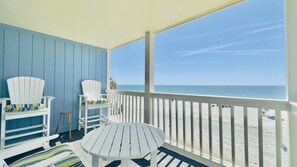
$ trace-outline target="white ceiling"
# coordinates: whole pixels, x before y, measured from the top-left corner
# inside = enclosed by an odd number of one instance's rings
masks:
[[[0,0],[0,22],[11,25],[72,40],[109,49],[117,47],[144,37],[145,32],[149,30],[156,33],[181,24],[232,5],[242,1],[243,0]]]

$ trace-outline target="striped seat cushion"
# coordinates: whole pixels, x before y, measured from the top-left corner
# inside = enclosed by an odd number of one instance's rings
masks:
[[[88,99],[88,104],[107,104],[108,102],[108,100],[104,98],[100,98],[102,99]],[[85,102],[81,103],[84,104],[85,104]]]
[[[54,164],[55,167],[82,167],[84,166],[80,160],[74,153],[71,149],[67,144],[61,144],[63,145],[56,146],[46,150],[42,151],[36,153],[23,158],[15,162],[10,165],[12,167],[24,167],[32,165],[38,163],[42,161],[50,158],[56,155],[58,155],[65,152],[69,152],[71,154],[70,155],[59,161]]]
[[[44,105],[40,103],[38,104],[15,104],[7,105],[5,108],[5,112],[20,112],[29,111],[43,109],[44,107]]]

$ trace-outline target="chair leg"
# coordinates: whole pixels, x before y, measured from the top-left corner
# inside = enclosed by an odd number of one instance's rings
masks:
[[[5,118],[2,117],[4,117],[2,114],[1,128],[1,146],[0,150],[3,150],[5,146],[5,138],[6,126],[6,122]]]
[[[61,118],[62,118],[62,114],[60,112],[60,115],[58,123],[56,129],[55,134],[57,134],[60,124]]]
[[[79,120],[78,126],[79,124],[78,130],[81,130],[81,123],[80,125],[81,121],[81,111],[82,105],[81,107],[82,103],[81,105],[82,101],[82,99],[83,98],[79,97],[79,111],[78,115],[79,113],[78,118],[79,118],[78,122]]]
[[[85,112],[84,125],[84,135],[88,134],[87,133],[88,125],[88,113],[87,104],[85,107]]]
[[[71,137],[71,113],[68,114],[68,119],[69,133],[69,137],[71,140],[72,135]]]
[[[6,102],[3,102],[2,100],[2,104],[1,117],[1,129],[0,142],[1,140],[0,150],[3,150],[5,146],[5,139],[6,135],[5,137],[6,131],[6,123],[5,114],[5,110]]]

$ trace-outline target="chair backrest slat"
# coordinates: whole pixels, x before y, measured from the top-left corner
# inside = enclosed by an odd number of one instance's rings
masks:
[[[7,80],[8,87],[10,99],[11,99],[11,104],[32,104],[41,103],[41,100],[43,92],[45,81],[41,79],[32,77],[15,77]]]
[[[88,96],[89,99],[95,99],[100,97],[101,91],[101,82],[93,80],[84,80],[86,81],[82,81],[83,94],[87,96]]]

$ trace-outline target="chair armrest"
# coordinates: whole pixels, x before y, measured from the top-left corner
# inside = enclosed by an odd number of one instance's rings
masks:
[[[43,96],[42,98],[44,99],[53,100],[56,98],[52,96]]]
[[[10,98],[0,98],[0,103],[1,105],[2,101],[10,101]]]
[[[79,95],[79,97],[82,97],[87,98],[87,96],[85,95]]]
[[[16,146],[5,149],[0,151],[0,156],[2,159],[6,159],[23,153],[33,150],[38,148],[43,147],[48,144],[47,141],[57,138],[60,135],[56,134],[48,137],[43,137],[38,139],[34,139],[32,140]]]

